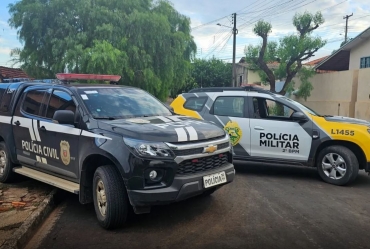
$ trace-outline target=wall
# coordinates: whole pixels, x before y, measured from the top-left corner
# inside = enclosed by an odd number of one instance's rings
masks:
[[[370,69],[361,69],[357,70],[347,71],[318,74],[311,78],[310,80],[314,88],[311,93],[311,95],[306,101],[303,99],[297,99],[292,94],[291,98],[296,100],[322,114],[348,116],[368,120],[370,121]],[[298,89],[300,83],[298,79],[295,79],[296,83],[295,89]]]
[[[236,66],[236,73],[237,85],[240,85],[246,82],[247,82],[247,75],[248,69],[247,71],[245,63],[238,63],[234,66]],[[240,82],[240,76],[242,76],[242,82]]]
[[[369,120],[370,122],[370,68],[366,68],[368,69],[362,69],[358,70],[359,72],[358,79],[359,85],[358,83],[357,100],[355,108],[355,117],[362,119]]]
[[[256,83],[261,82],[260,76],[259,75],[257,71],[255,71],[248,69],[248,71],[247,75],[248,79],[247,82],[250,83]]]
[[[360,67],[360,60],[362,57],[366,57],[370,56],[370,39],[366,39],[361,45],[357,46],[351,50],[350,55],[349,70],[353,70],[361,68]]]

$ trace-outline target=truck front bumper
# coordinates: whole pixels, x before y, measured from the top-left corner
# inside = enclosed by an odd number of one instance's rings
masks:
[[[218,188],[233,181],[235,176],[235,172],[234,165],[230,163],[227,163],[222,166],[216,169],[208,171],[190,175],[184,176],[175,176],[174,180],[171,186],[163,188],[156,189],[140,190],[128,190],[128,194],[130,199],[131,205],[136,206],[147,206],[160,205],[167,204],[184,200],[189,198],[195,196],[199,195],[208,190],[214,188]],[[203,177],[210,175],[224,171],[226,175],[226,182],[209,188],[204,188]]]

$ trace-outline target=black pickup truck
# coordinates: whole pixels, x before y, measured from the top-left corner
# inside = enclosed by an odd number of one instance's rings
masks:
[[[151,206],[180,201],[196,195],[209,195],[220,187],[233,181],[235,174],[232,148],[227,132],[212,123],[184,116],[175,115],[170,109],[150,94],[138,88],[116,85],[120,77],[103,75],[57,74],[56,83],[33,82],[5,83],[0,84],[0,182],[10,182],[18,173],[79,195],[80,204],[93,202],[99,224],[106,229],[116,228],[124,224],[131,209],[137,214],[150,212]],[[75,82],[81,79],[107,80],[114,84],[79,84]]]

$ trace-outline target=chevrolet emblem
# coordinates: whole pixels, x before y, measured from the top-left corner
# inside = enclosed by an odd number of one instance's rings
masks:
[[[217,145],[210,145],[206,147],[205,147],[203,151],[203,153],[212,153],[216,151],[217,149]]]

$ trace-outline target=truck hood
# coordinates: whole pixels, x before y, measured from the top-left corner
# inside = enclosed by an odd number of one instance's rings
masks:
[[[196,141],[210,139],[225,136],[225,131],[218,126],[210,122],[185,116],[179,116],[156,116],[114,120],[100,120],[99,124],[99,128],[105,130],[121,134],[125,137],[149,141],[172,142],[177,142]]]
[[[354,124],[365,125],[369,126],[370,124],[370,122],[365,120],[360,119],[352,118],[341,116],[328,116],[324,118],[328,121],[334,122],[338,122]]]

